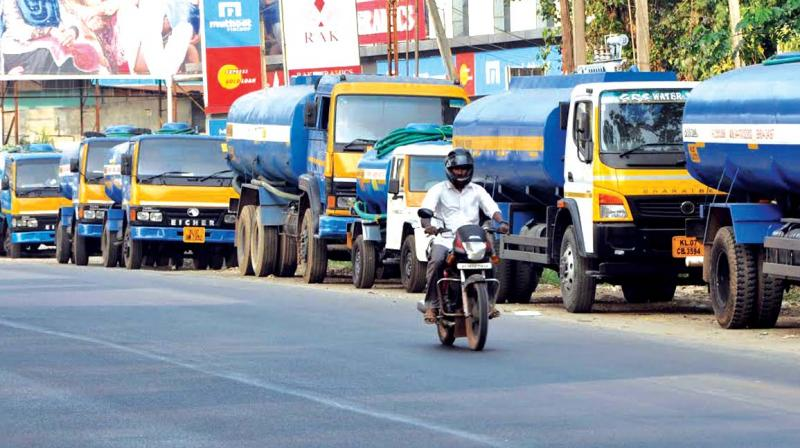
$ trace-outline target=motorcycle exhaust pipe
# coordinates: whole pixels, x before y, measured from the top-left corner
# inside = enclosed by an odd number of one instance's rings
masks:
[[[704,262],[704,257],[702,256],[690,256],[685,258],[685,263],[687,267],[702,267]]]

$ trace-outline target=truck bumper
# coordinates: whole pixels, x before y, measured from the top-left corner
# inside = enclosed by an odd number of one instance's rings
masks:
[[[12,232],[11,237],[11,242],[15,244],[55,244],[55,231],[33,231],[31,232]]]
[[[677,275],[682,274],[693,274],[689,283],[701,283],[700,276],[702,269],[698,267],[687,267],[684,258],[672,258],[672,237],[677,236],[684,236],[684,228],[667,229],[645,228],[632,224],[595,224],[595,256],[599,262],[597,276],[606,279],[612,279],[616,277]]]
[[[87,238],[101,238],[103,229],[103,224],[80,224],[79,222],[77,229],[78,235]]]
[[[321,216],[319,224],[319,238],[324,239],[337,239],[346,240],[348,225],[356,221],[356,217]]]
[[[183,242],[183,228],[158,227],[131,226],[131,239],[155,242],[161,241],[164,242]],[[206,229],[206,243],[217,244],[233,244],[235,239],[235,230],[231,229]]]

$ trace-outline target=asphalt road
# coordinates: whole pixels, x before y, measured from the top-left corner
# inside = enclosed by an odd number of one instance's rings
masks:
[[[425,326],[411,301],[384,299],[360,293],[345,293],[245,279],[191,273],[139,272],[24,262],[0,262],[0,447],[362,447],[411,446],[638,447],[785,447],[800,446],[800,363],[798,358],[688,346],[680,343],[552,321],[542,317],[505,316],[492,324],[486,351],[477,354],[461,347],[440,348],[432,327]]]

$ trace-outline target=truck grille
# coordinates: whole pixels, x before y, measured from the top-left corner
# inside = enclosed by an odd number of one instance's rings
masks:
[[[675,226],[683,227],[685,220],[691,218],[698,218],[701,205],[711,200],[711,198],[699,197],[636,197],[628,199],[635,221],[657,221],[665,225],[658,227]]]

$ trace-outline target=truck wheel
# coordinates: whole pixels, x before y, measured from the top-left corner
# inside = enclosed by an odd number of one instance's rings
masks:
[[[226,258],[224,252],[220,251],[215,251],[210,255],[209,260],[208,267],[213,270],[220,270],[224,268]]]
[[[71,243],[68,235],[63,226],[58,223],[56,230],[56,259],[59,264],[68,264],[71,257]]]
[[[209,266],[209,262],[211,255],[207,251],[203,250],[198,250],[193,254],[192,261],[192,268],[195,270],[207,270]]]
[[[251,234],[253,227],[253,219],[255,206],[248,205],[243,207],[238,219],[235,232],[237,259],[240,274],[244,276],[249,276],[254,274],[251,258]]]
[[[119,253],[118,246],[114,243],[115,237],[105,226],[101,238],[101,249],[103,266],[107,268],[113,268],[117,266],[119,261]]]
[[[353,272],[352,280],[355,287],[359,289],[369,289],[374,285],[376,273],[376,262],[377,250],[373,241],[368,241],[364,240],[363,235],[359,235],[353,244],[352,254]]]
[[[563,302],[567,311],[573,313],[586,313],[591,311],[595,297],[596,287],[596,279],[586,274],[590,267],[590,263],[588,259],[579,255],[578,250],[578,240],[573,226],[569,226],[566,230],[562,241],[560,253],[560,286]]]
[[[623,282],[621,285],[624,297],[627,303],[632,304],[663,302],[671,301],[674,297],[677,285],[674,279],[666,279],[650,279],[636,280]]]
[[[759,278],[758,291],[756,296],[750,324],[750,328],[770,328],[774,327],[778,319],[781,309],[785,287],[785,283],[782,279],[778,279],[764,274],[760,271],[763,264],[763,258],[758,262],[759,272]]]
[[[757,257],[754,250],[744,245],[736,244],[733,229],[729,226],[719,229],[712,244],[710,260],[710,293],[712,306],[720,326],[727,329],[743,328],[749,323],[758,290],[758,276]]]
[[[279,234],[278,227],[272,226],[263,226],[258,224],[258,219],[254,217],[253,222],[253,229],[251,235],[251,259],[254,275],[258,277],[265,277],[274,273],[276,269],[279,249]]]
[[[74,230],[72,241],[72,254],[73,262],[78,266],[84,266],[88,265],[89,260],[89,256],[87,251],[86,242],[86,238],[82,236],[78,235],[77,226]]]
[[[401,281],[406,291],[410,293],[418,293],[424,290],[426,282],[426,263],[419,261],[416,252],[415,236],[413,234],[407,236],[404,241],[401,248],[400,271]]]
[[[7,256],[12,259],[16,259],[21,258],[22,254],[22,245],[13,243],[11,241],[11,236],[12,232],[9,230],[5,232],[4,245],[5,251]]]
[[[278,257],[278,262],[276,275],[279,277],[293,277],[297,269],[297,248],[296,239],[288,234],[285,226],[280,236],[280,245]]]
[[[298,258],[300,262],[304,267],[304,272],[303,277],[306,283],[320,283],[324,281],[327,270],[327,247],[324,241],[314,237],[314,228],[313,215],[311,210],[307,209],[303,217],[298,248]]]
[[[131,234],[129,226],[125,231],[125,235],[123,243],[123,259],[125,268],[129,270],[136,270],[141,269],[143,256],[143,243],[140,241],[133,240]]]
[[[515,281],[514,277],[517,266],[517,261],[504,259],[494,267],[494,278],[498,280],[499,284],[494,285],[493,287],[497,288],[497,303],[515,303],[516,296],[515,293]]]
[[[530,303],[533,292],[537,289],[543,270],[541,266],[526,262],[517,261],[513,280],[515,285],[513,295],[515,302],[523,304]]]

